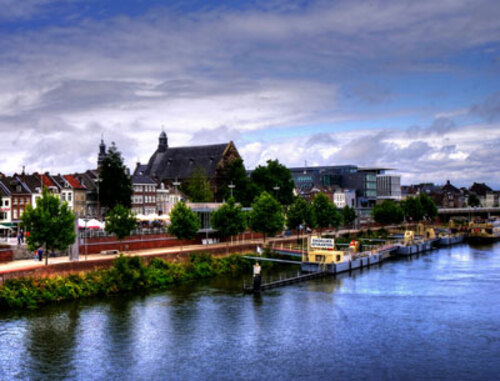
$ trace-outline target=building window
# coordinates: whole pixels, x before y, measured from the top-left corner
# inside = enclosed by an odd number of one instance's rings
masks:
[[[72,194],[70,193],[68,193],[67,198],[68,196],[68,201],[72,201]]]
[[[19,210],[15,209],[13,211],[13,218],[16,219],[18,218],[18,211]]]

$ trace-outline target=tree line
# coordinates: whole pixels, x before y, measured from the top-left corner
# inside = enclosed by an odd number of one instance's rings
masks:
[[[321,231],[327,228],[337,228],[342,224],[346,226],[352,226],[357,216],[353,208],[346,206],[342,209],[338,209],[332,201],[323,193],[318,193],[310,203],[300,197],[295,197],[292,203],[287,208],[265,190],[252,202],[250,211],[244,211],[242,206],[232,197],[219,208],[212,213],[211,218],[212,227],[217,230],[220,236],[226,238],[242,233],[248,228],[255,232],[263,233],[264,239],[268,236],[273,236],[282,231],[286,227],[291,230],[303,230],[316,228]],[[194,238],[200,228],[200,223],[197,214],[181,201],[175,205],[170,214],[170,224],[168,228],[169,233],[182,240],[188,240]]]
[[[400,202],[396,202],[392,200],[385,200],[381,203],[375,205],[372,209],[372,215],[376,223],[385,225],[394,224],[399,224],[405,220],[411,222],[416,222],[424,220],[431,220],[437,216],[438,211],[435,203],[427,194],[422,193],[417,196],[410,196]]]

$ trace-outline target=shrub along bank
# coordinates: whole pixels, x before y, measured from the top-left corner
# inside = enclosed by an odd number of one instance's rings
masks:
[[[97,296],[116,294],[124,292],[139,291],[151,289],[160,289],[176,283],[211,277],[221,274],[239,273],[245,271],[250,273],[252,265],[251,261],[236,255],[222,258],[214,258],[207,254],[192,254],[186,263],[171,263],[158,258],[152,260],[146,265],[142,259],[136,256],[130,257],[121,256],[117,258],[111,268],[64,276],[56,276],[48,278],[30,278],[8,279],[0,290],[0,310],[29,308],[34,309],[48,303]]]

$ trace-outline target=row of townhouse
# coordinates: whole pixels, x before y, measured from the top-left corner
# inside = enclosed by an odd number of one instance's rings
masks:
[[[470,195],[473,194],[477,196],[482,207],[499,207],[500,192],[494,190],[484,183],[478,183],[474,182],[470,188],[464,187],[459,188],[451,184],[450,180],[446,180],[448,181],[442,186],[431,183],[424,183],[413,185],[403,187],[404,195],[417,195],[421,193],[424,193],[431,197],[438,207],[447,208],[459,208],[468,206],[468,200]]]
[[[41,195],[41,189],[46,188],[52,193],[68,204],[77,217],[84,218],[101,218],[98,201],[99,187],[99,174],[97,170],[89,170],[85,172],[65,175],[53,175],[49,173],[41,174],[37,173],[29,174],[24,173],[7,176],[0,173],[0,225],[14,226],[19,224],[22,215],[27,205],[35,207],[38,199]],[[132,212],[140,214],[168,213],[173,204],[181,199],[181,194],[176,190],[169,188],[164,182],[156,182],[149,176],[138,174],[131,177],[133,187],[132,206]]]
[[[63,201],[67,202],[71,210],[79,217],[90,217],[88,205],[88,194],[93,191],[86,186],[78,178],[82,176],[77,174],[71,175],[52,175],[48,173],[40,174],[38,173],[28,174],[24,173],[7,176],[0,173],[0,224],[7,226],[15,226],[21,221],[21,217],[27,205],[31,205],[36,208],[37,200],[41,197],[42,189],[46,188],[58,197]]]

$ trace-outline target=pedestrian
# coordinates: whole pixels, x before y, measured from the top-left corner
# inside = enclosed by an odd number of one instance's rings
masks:
[[[38,260],[41,262],[43,258],[43,248],[41,247],[39,247],[37,253],[38,251]]]
[[[18,232],[17,237],[17,245],[20,246],[21,246],[21,234],[22,233]]]
[[[34,253],[34,261],[37,261],[38,257],[38,250],[35,250]]]

